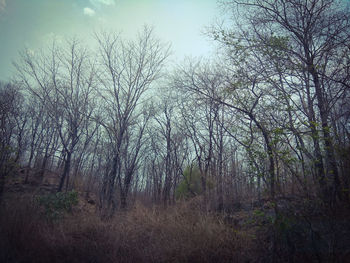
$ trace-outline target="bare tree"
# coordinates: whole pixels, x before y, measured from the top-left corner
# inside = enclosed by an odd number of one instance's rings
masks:
[[[19,117],[18,114],[21,114],[20,109],[22,105],[20,104],[23,99],[17,87],[10,83],[5,84],[0,82],[0,101],[1,99],[0,108],[0,203],[2,200],[2,196],[4,188],[5,182],[5,177],[11,174],[15,167],[15,159],[17,159],[18,153],[20,149],[15,150],[17,146],[22,146],[15,142],[18,137],[22,133],[21,124],[18,128],[18,122],[15,120]]]
[[[174,85],[183,90],[187,90],[204,103],[208,108],[206,115],[208,122],[205,126],[208,130],[208,137],[202,146],[197,139],[193,143],[200,148],[195,149],[198,157],[198,161],[202,163],[204,146],[208,147],[208,153],[205,159],[203,172],[207,173],[210,169],[211,163],[213,157],[213,145],[215,140],[217,145],[222,151],[222,143],[220,138],[223,134],[222,131],[214,136],[214,123],[219,124],[220,120],[218,116],[219,105],[223,106],[232,110],[237,117],[243,120],[242,124],[247,125],[254,125],[259,132],[263,142],[266,147],[266,154],[269,164],[268,172],[269,188],[272,199],[275,195],[275,167],[274,150],[271,133],[272,128],[268,125],[266,113],[265,115],[269,95],[266,88],[263,88],[263,80],[261,79],[244,68],[246,64],[242,64],[241,66],[234,69],[236,73],[230,72],[225,72],[225,66],[219,70],[213,65],[206,65],[202,67],[198,64],[189,63],[190,65],[181,69],[176,73]],[[186,122],[192,125],[187,126],[193,131],[192,138],[198,138],[198,133],[200,129],[194,126],[192,122]],[[222,158],[219,150],[218,159]],[[222,169],[219,163],[218,172]]]
[[[132,135],[136,136],[136,145],[140,144],[142,140],[144,128],[148,119],[141,120],[142,116],[147,116],[149,113],[142,114],[143,101],[146,97],[146,93],[150,88],[151,84],[160,77],[160,73],[165,61],[169,54],[169,48],[163,44],[153,36],[153,30],[146,27],[136,40],[132,41],[122,40],[118,35],[105,33],[96,36],[100,47],[100,59],[101,69],[100,76],[101,86],[99,92],[106,107],[104,119],[101,123],[105,128],[112,146],[113,156],[111,164],[111,168],[106,174],[102,189],[102,207],[111,216],[116,208],[115,193],[117,179],[119,185],[121,197],[121,204],[124,209],[129,187],[135,168],[135,163],[138,156],[138,148],[133,147],[129,144]],[[128,160],[128,155],[131,151],[135,151],[131,160]],[[141,128],[134,130],[138,123],[142,123]]]
[[[58,133],[60,139],[64,161],[64,166],[58,188],[58,192],[62,190],[66,179],[69,175],[70,171],[72,156],[76,147],[79,142],[84,131],[83,128],[89,120],[93,110],[89,103],[92,89],[94,85],[95,68],[89,57],[87,49],[82,47],[78,40],[74,39],[69,41],[67,47],[58,47],[54,41],[49,53],[42,52],[38,54],[33,54],[27,50],[22,53],[20,62],[15,64],[21,81],[31,94],[37,97],[42,105],[46,108],[48,114],[52,120]]]

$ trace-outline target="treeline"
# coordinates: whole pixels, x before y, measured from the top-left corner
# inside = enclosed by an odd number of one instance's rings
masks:
[[[60,180],[56,191],[72,190],[83,181],[85,191],[98,193],[101,217],[111,217],[117,209],[125,209],[137,198],[165,206],[175,203],[178,198],[187,198],[202,195],[204,209],[229,210],[235,200],[260,200],[265,197],[273,201],[280,196],[301,196],[319,199],[331,206],[340,202],[349,202],[350,172],[350,12],[345,2],[333,0],[291,1],[244,0],[224,2],[225,11],[233,20],[221,26],[215,26],[207,32],[219,45],[217,58],[213,59],[189,59],[171,70],[166,69],[170,47],[154,36],[152,29],[146,28],[133,40],[123,39],[119,34],[103,33],[95,35],[98,49],[88,50],[81,41],[74,39],[63,44],[56,42],[40,51],[24,50],[15,65],[17,72],[12,83],[1,84],[1,105],[0,194],[8,176],[19,166],[26,167],[24,179],[27,183],[34,169],[42,178],[49,173],[59,173]]]

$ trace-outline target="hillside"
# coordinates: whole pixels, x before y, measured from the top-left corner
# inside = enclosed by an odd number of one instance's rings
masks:
[[[88,200],[84,192],[77,192],[77,203],[73,203],[72,208],[64,212],[58,217],[53,217],[36,201],[55,192],[56,185],[44,182],[39,185],[34,179],[23,185],[24,174],[20,173],[7,182],[4,201],[1,207],[1,219],[0,262],[7,262],[273,262],[350,262],[350,225],[346,208],[335,210],[331,214],[311,200],[281,197],[278,201],[279,219],[275,215],[275,210],[271,201],[233,203],[231,211],[220,213],[213,211],[203,212],[201,196],[167,208],[160,206],[146,206],[137,201],[129,210],[118,212],[114,218],[109,220],[101,220],[98,214],[97,200],[92,192]]]

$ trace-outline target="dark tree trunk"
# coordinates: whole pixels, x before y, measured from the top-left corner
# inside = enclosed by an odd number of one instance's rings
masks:
[[[67,152],[66,157],[66,159],[64,163],[64,169],[61,177],[60,180],[59,186],[57,191],[60,192],[62,191],[65,181],[66,177],[70,176],[69,175],[71,163],[71,160],[72,152]]]
[[[338,172],[337,164],[335,159],[334,150],[330,133],[330,128],[328,124],[328,112],[325,103],[324,97],[319,78],[318,74],[315,69],[315,67],[311,61],[308,66],[308,69],[313,78],[313,82],[314,82],[317,101],[321,120],[322,130],[325,147],[326,157],[327,177],[327,181],[332,182],[332,185],[327,185],[325,191],[325,199],[331,197],[331,203],[334,203],[337,196],[341,201],[342,197],[340,187],[340,182]]]
[[[3,198],[3,195],[5,183],[5,175],[1,170],[0,173],[0,206]]]

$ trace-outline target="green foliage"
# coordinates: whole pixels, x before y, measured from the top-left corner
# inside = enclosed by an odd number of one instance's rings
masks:
[[[288,48],[289,41],[289,37],[283,36],[271,36],[268,41],[268,45],[272,48],[276,50],[287,50]]]
[[[273,36],[272,34],[272,36],[268,38],[266,43],[263,43],[263,53],[273,59],[277,59],[277,60],[284,56],[288,55],[289,43],[289,38],[284,36]]]
[[[298,162],[298,159],[294,156],[293,155],[288,149],[281,149],[283,150],[276,151],[279,157],[285,164],[289,164],[290,165]]]
[[[37,199],[37,203],[44,209],[44,213],[46,217],[50,220],[56,220],[60,218],[64,215],[65,212],[71,212],[73,206],[77,205],[78,203],[78,194],[75,190],[67,192],[66,193],[60,192],[54,194],[50,194],[38,197]]]
[[[254,222],[259,225],[268,224],[272,224],[274,220],[274,217],[268,214],[264,211],[259,209],[255,209],[253,213],[253,222]]]
[[[185,170],[184,171],[183,178],[182,180],[176,189],[176,197],[177,199],[182,198],[187,199],[193,197],[202,193],[201,174],[200,169],[196,166],[187,166]]]
[[[15,151],[11,146],[7,145],[0,148],[0,156],[1,160],[3,160],[1,165],[0,168],[0,176],[4,178],[6,177],[10,177],[13,175],[16,168],[19,168],[19,164],[17,163],[16,162],[13,156],[13,155],[15,152]]]
[[[295,222],[294,218],[281,214],[279,214],[276,216],[269,215],[267,212],[260,209],[257,209],[253,211],[253,215],[251,219],[251,223],[259,225],[266,225],[266,224],[271,226],[273,225],[278,234],[281,238],[286,238],[286,234],[287,236],[290,230],[291,232],[292,227],[295,223]],[[269,205],[273,206],[277,204],[272,203]]]
[[[295,218],[284,216],[286,215],[280,214],[279,214],[276,219],[275,222],[276,230],[282,235],[286,235],[291,229],[294,224],[295,224],[294,219]]]

